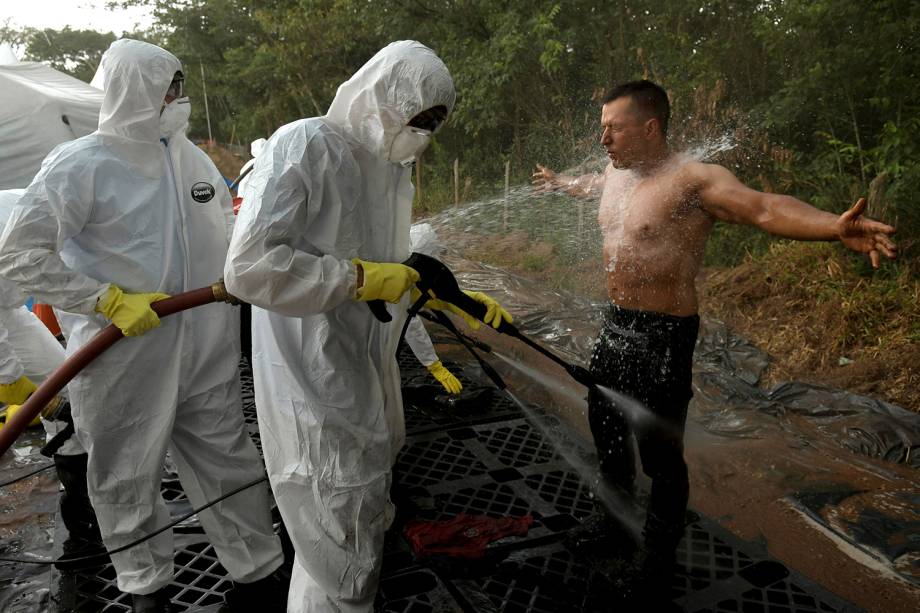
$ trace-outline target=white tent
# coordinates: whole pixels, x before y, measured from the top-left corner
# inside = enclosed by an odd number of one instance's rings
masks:
[[[0,189],[21,188],[26,187],[39,169],[44,158],[58,144],[96,131],[103,93],[83,82],[43,64],[34,62],[18,62],[10,46],[4,43],[0,47]]]

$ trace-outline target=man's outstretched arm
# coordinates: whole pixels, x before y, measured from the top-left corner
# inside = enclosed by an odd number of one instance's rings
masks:
[[[894,259],[898,248],[889,237],[896,231],[892,226],[863,217],[866,206],[865,198],[861,198],[848,210],[839,216],[817,209],[806,203],[791,196],[759,192],[746,186],[724,167],[708,164],[695,164],[690,171],[697,188],[702,208],[717,218],[732,223],[752,225],[780,237],[809,241],[819,240],[832,241],[838,240],[851,250],[868,254],[873,267],[879,267],[881,255]]]
[[[578,198],[589,199],[596,198],[602,190],[604,178],[604,174],[590,173],[577,177],[559,174],[537,163],[532,179],[532,183],[537,193],[545,193],[561,191]]]

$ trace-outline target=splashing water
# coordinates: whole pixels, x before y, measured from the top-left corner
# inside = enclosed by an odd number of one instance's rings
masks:
[[[640,402],[628,396],[615,391],[605,386],[597,385],[596,389],[614,406],[625,415],[631,426],[634,430],[661,429],[668,429],[672,427]],[[495,350],[491,353],[510,366],[534,381],[564,396],[575,404],[584,402],[584,397],[574,392],[572,388],[564,385],[547,376],[543,373]]]
[[[633,499],[617,491],[609,486],[602,480],[597,478],[595,469],[571,451],[571,448],[544,418],[538,414],[526,403],[513,394],[507,387],[505,392],[512,401],[527,415],[531,422],[537,426],[541,433],[553,448],[581,477],[584,483],[588,483],[593,485],[594,494],[610,515],[617,518],[633,539],[640,540],[642,526],[641,511]]]
[[[584,262],[596,260],[601,255],[604,235],[616,234],[617,227],[601,227],[598,221],[600,198],[580,199],[562,192],[538,193],[530,185],[524,184],[513,188],[506,194],[452,207],[426,219],[443,238],[444,242],[460,255],[503,267],[508,264],[527,277],[529,272],[539,273],[545,270],[574,269]],[[739,146],[731,132],[694,139],[678,153],[677,159],[709,161]],[[630,181],[621,178],[618,182],[624,193],[607,195],[606,206],[617,210],[605,216],[605,224],[617,224],[628,207]],[[569,175],[602,174],[608,163],[606,157],[597,157],[560,173]],[[611,252],[605,266],[612,272],[632,259],[625,253]]]
[[[739,145],[730,133],[726,133],[703,141],[684,150],[681,155],[690,159],[703,162],[710,161],[719,154],[735,149]]]
[[[630,531],[633,536],[638,535],[640,529],[639,510],[634,500],[609,486],[597,477],[595,468],[570,452],[561,437],[554,432],[548,424],[528,406],[513,395],[510,390],[506,390],[509,395],[538,426],[556,450],[579,474],[586,483],[592,483],[595,488],[595,494],[610,514],[618,518]],[[665,431],[666,435],[680,436],[680,431],[653,413],[639,401],[604,386],[595,386],[619,411],[625,415],[634,431],[640,431],[653,428]],[[492,354],[522,374],[561,395],[574,403],[580,404],[584,402],[584,397],[578,394],[572,389],[513,358],[493,350]],[[628,440],[622,444],[631,444]]]

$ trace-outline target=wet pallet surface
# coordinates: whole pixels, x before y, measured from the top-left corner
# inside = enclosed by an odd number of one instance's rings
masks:
[[[582,442],[567,435],[549,415],[527,416],[501,393],[461,376],[465,389],[460,402],[451,403],[424,369],[407,353],[399,355],[404,387],[407,441],[394,469],[394,496],[400,512],[393,530],[388,534],[376,610],[388,613],[463,612],[546,613],[599,610],[597,592],[610,589],[608,578],[621,568],[616,553],[583,555],[568,550],[565,533],[595,513],[591,490],[583,478],[545,436],[548,427],[572,449],[590,457]],[[742,542],[708,518],[696,517],[688,526],[678,551],[678,567],[666,594],[673,610],[731,612],[843,612],[857,609],[774,560],[758,544]],[[493,544],[484,560],[473,563],[415,559],[398,529],[407,519],[444,520],[461,513],[498,517],[532,515],[535,521],[525,537],[506,537]],[[169,589],[175,606],[184,611],[216,611],[231,583],[212,548],[193,522],[176,533],[175,577]],[[116,589],[114,569],[109,565],[91,572],[53,574],[52,600],[58,611],[130,612],[130,597]],[[242,374],[247,428],[258,446],[259,440],[250,372],[245,368]],[[189,507],[177,479],[166,479],[161,489],[174,515]],[[58,529],[58,548],[65,535]]]

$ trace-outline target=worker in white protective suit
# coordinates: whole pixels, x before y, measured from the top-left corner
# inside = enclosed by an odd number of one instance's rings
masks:
[[[371,612],[378,582],[384,534],[395,512],[388,498],[392,466],[405,436],[395,350],[408,305],[406,293],[419,278],[415,271],[398,263],[409,256],[409,229],[413,192],[410,166],[453,106],[455,93],[448,69],[431,50],[415,41],[400,41],[381,50],[340,87],[326,115],[285,124],[269,140],[257,159],[245,189],[224,273],[229,292],[253,304],[253,356],[256,402],[265,459],[275,498],[294,545],[295,557],[288,612]],[[374,317],[364,301],[385,300],[393,320],[385,324]],[[492,300],[482,295],[495,325],[511,317]]]
[[[21,199],[0,238],[0,274],[58,311],[71,355],[111,321],[128,335],[87,367],[68,386],[77,436],[88,452],[88,486],[106,547],[111,550],[147,535],[170,522],[159,488],[163,463],[168,447],[190,502],[197,507],[263,475],[262,464],[244,426],[238,376],[239,342],[236,310],[227,304],[209,304],[160,321],[149,304],[165,296],[208,285],[221,276],[233,220],[229,193],[213,162],[184,136],[191,105],[184,96],[180,61],[167,51],[143,42],[124,39],[114,42],[103,57],[104,95],[97,132],[55,148]],[[283,563],[280,543],[272,528],[267,489],[258,483],[197,515],[235,585],[225,596],[233,611],[273,610],[272,595],[284,590],[276,569]],[[167,611],[171,608],[165,588],[173,576],[173,538],[167,531],[112,557],[120,590],[131,593],[135,611]]]
[[[24,306],[26,297],[15,285],[0,277],[0,402],[8,405],[0,411],[0,422],[5,423],[40,385],[64,362],[65,354],[62,346],[41,320]],[[87,455],[74,435],[69,402],[59,395],[48,404],[32,424],[40,423],[45,427],[48,443],[40,452],[54,460],[56,472],[64,488],[60,500],[61,516],[69,535],[63,544],[64,558],[85,556],[101,553],[102,547],[97,520],[89,499],[86,484]],[[0,231],[4,227],[14,206],[24,193],[22,189],[0,191]]]
[[[449,394],[459,394],[462,390],[462,384],[443,364],[437,354],[423,323],[420,318],[414,317],[408,324],[405,334],[405,340],[413,354],[429,371],[432,375],[445,389]],[[436,233],[429,223],[419,223],[411,225],[410,232],[410,241],[411,251],[437,258],[442,250]]]

